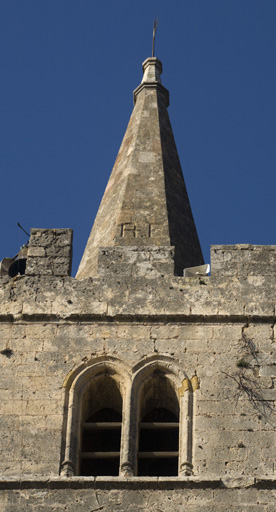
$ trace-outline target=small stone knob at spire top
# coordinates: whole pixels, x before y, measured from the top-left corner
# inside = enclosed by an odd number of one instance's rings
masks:
[[[143,67],[143,71],[144,75],[143,76],[142,83],[146,82],[148,83],[153,82],[157,82],[161,83],[161,79],[160,76],[162,73],[162,64],[160,60],[158,58],[154,57],[150,57],[145,60],[142,65]]]

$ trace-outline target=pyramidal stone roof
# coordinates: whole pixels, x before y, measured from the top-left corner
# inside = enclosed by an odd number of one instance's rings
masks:
[[[143,64],[143,80],[134,92],[134,108],[116,160],[103,197],[76,276],[79,280],[97,275],[99,251],[101,247],[117,247],[135,246],[139,248],[162,247],[175,247],[174,264],[174,273],[182,276],[184,268],[203,264],[203,258],[177,151],[167,109],[169,102],[169,91],[161,84],[162,62],[154,56],[145,60]]]

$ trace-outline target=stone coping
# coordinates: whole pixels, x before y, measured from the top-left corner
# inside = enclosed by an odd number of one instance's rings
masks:
[[[197,477],[105,477],[72,477],[68,478],[60,477],[43,477],[31,478],[27,476],[15,477],[5,478],[0,476],[0,489],[4,490],[29,489],[33,488],[46,489],[134,489],[151,489],[155,490],[162,489],[166,490],[191,488],[192,489],[218,489],[241,488],[276,489],[276,477],[226,477],[222,478],[216,477],[203,478]]]

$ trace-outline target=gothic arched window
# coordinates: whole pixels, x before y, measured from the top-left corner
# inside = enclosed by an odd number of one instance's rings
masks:
[[[95,376],[84,392],[82,400],[81,429],[81,438],[79,460],[79,469],[78,474],[84,476],[98,476],[102,475],[111,476],[119,476],[122,412],[122,398],[117,381],[107,372]]]
[[[141,392],[139,418],[138,463],[137,472],[138,476],[174,476],[178,475],[179,435],[179,405],[177,396],[173,387],[169,379],[160,370],[156,370],[149,377],[143,386]]]
[[[63,476],[155,476],[175,476],[192,474],[193,389],[197,389],[189,380],[184,372],[163,356],[160,360],[152,357],[148,360],[133,367],[133,376],[131,380],[129,369],[117,360],[101,358],[89,365],[84,364],[66,378],[65,385],[68,392],[65,404],[66,416],[66,434],[61,472]]]

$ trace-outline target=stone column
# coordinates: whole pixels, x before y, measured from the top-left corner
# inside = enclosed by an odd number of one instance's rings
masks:
[[[192,434],[193,400],[193,395],[190,381],[188,379],[184,379],[182,386],[179,391],[180,393],[180,414],[179,429],[180,427],[179,436],[179,476],[187,476],[191,475],[193,471],[192,460]]]
[[[133,461],[133,448],[132,444],[133,442],[133,438],[131,430],[131,412],[132,408],[131,399],[131,387],[129,387],[126,394],[124,402],[124,406],[123,415],[124,421],[122,422],[121,443],[120,466],[120,476],[134,476]]]

